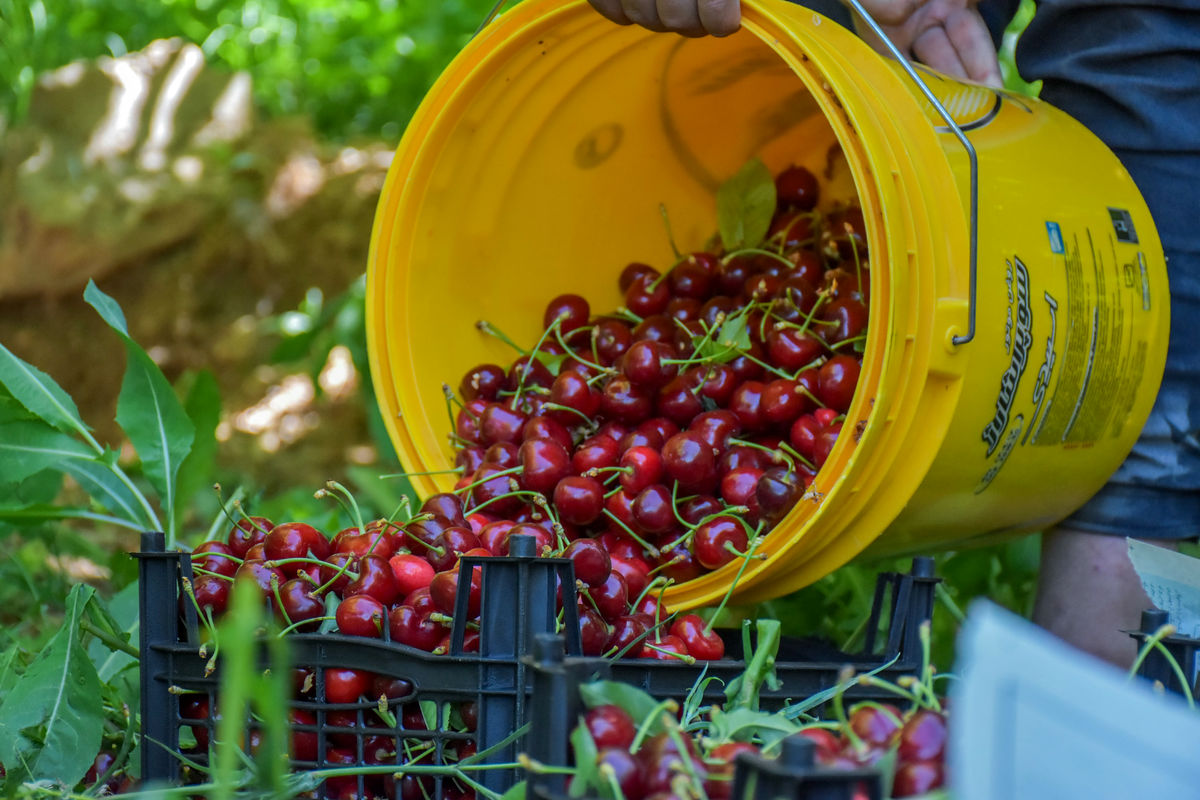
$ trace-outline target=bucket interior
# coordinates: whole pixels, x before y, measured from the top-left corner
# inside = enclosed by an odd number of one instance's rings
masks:
[[[399,179],[400,199],[374,257],[383,315],[378,333],[390,379],[382,388],[385,413],[408,470],[438,470],[452,465],[443,381],[454,388],[464,371],[481,362],[509,365],[518,353],[473,327],[484,318],[527,347],[539,337],[546,301],[569,291],[587,297],[595,314],[621,306],[616,275],[633,260],[665,269],[674,259],[659,205],[666,208],[676,243],[683,252],[701,248],[716,231],[715,189],[753,156],[761,157],[774,175],[792,163],[807,167],[821,180],[820,210],[855,201],[855,185],[833,129],[806,82],[765,40],[746,28],[727,38],[684,39],[611,24],[584,7],[572,6],[526,27],[452,75],[458,86],[434,95],[436,104],[421,121],[419,156]],[[457,476],[443,475],[414,480],[420,494],[447,489]]]

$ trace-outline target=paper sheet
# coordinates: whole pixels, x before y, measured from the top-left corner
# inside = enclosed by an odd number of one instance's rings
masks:
[[[992,604],[982,601],[973,604],[959,640],[959,660],[955,672],[962,677],[950,699],[950,758],[953,800],[1200,800],[1200,715],[1174,696],[1157,696],[1144,681],[1130,682],[1123,672],[1070,648],[1036,626]]]
[[[1129,556],[1147,594],[1157,608],[1168,612],[1170,623],[1174,625],[1180,634],[1200,639],[1200,560],[1177,552],[1127,538]]]

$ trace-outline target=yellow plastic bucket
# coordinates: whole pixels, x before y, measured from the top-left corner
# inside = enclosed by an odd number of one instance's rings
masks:
[[[1146,205],[1118,159],[1078,123],[1047,104],[926,73],[925,80],[978,150],[978,274],[975,339],[958,345],[970,322],[968,163],[963,147],[899,65],[874,53],[853,34],[807,9],[778,0],[745,0],[742,30],[727,39],[686,39],[612,25],[580,1],[525,0],[479,34],[441,76],[408,126],[385,184],[373,230],[368,289],[368,339],[376,391],[387,427],[407,470],[444,470],[453,465],[442,386],[480,362],[508,363],[513,353],[473,327],[485,318],[524,342],[537,339],[546,300],[562,292],[582,293],[596,310],[620,306],[615,275],[629,261],[672,262],[658,207],[666,204],[680,247],[697,248],[716,228],[714,189],[751,157],[760,155],[773,172],[799,162],[823,177],[822,208],[857,197],[867,221],[872,276],[871,321],[858,392],[835,450],[808,493],[767,539],[736,588],[739,602],[778,596],[816,580],[864,551],[878,554],[928,551],[1045,527],[1067,515],[1096,491],[1128,453],[1149,412],[1163,371],[1168,331],[1168,290],[1163,252]],[[672,607],[704,605],[724,595],[737,563],[668,591]],[[450,489],[454,475],[416,477],[421,495]]]

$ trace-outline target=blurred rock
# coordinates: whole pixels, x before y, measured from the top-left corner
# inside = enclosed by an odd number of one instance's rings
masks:
[[[71,64],[41,78],[25,121],[0,134],[0,341],[56,378],[77,399],[84,414],[110,442],[120,437],[112,421],[124,362],[119,344],[80,297],[88,279],[94,279],[123,305],[131,329],[171,379],[188,369],[208,367],[219,377],[227,414],[255,404],[283,374],[280,369],[263,369],[274,343],[262,339],[259,323],[269,315],[295,307],[310,288],[319,288],[327,299],[341,292],[364,271],[374,208],[392,150],[378,141],[352,147],[318,141],[306,119],[256,119],[250,77],[208,67],[196,45],[166,39],[127,56]],[[346,447],[367,439],[361,403],[343,401],[338,410],[328,410],[303,445],[307,454],[322,436],[330,439],[328,458],[310,458],[304,475],[280,475],[279,482],[321,480],[330,475],[327,461],[340,462]],[[266,452],[237,440],[227,443],[249,469]]]

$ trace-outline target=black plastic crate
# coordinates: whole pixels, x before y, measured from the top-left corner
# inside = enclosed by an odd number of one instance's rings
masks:
[[[572,706],[539,682],[550,679],[535,668],[534,645],[536,635],[556,632],[557,586],[561,581],[566,652],[576,657],[580,651],[571,561],[533,557],[533,539],[513,537],[508,558],[462,558],[462,570],[479,569],[482,585],[479,653],[463,653],[468,592],[459,593],[449,655],[435,655],[391,641],[331,634],[292,634],[287,637],[293,665],[314,669],[313,697],[292,701],[291,708],[313,715],[310,723],[292,725],[293,731],[316,734],[316,758],[292,762],[296,769],[349,765],[331,761],[327,740],[332,734],[351,744],[355,765],[362,765],[375,735],[397,743],[391,765],[405,762],[405,742],[430,750],[425,765],[444,765],[448,754],[469,741],[479,753],[498,745],[531,718],[538,704],[550,703],[549,739],[565,747],[576,720]],[[180,733],[187,726],[212,738],[212,721],[203,724],[182,714],[197,697],[215,707],[220,670],[206,675],[208,659],[201,651],[195,608],[179,601],[183,581],[192,575],[189,554],[164,550],[162,534],[144,534],[140,558],[143,752],[143,779],[177,784],[190,777],[181,770]],[[849,656],[813,642],[784,639],[775,668],[782,685],[776,690],[762,687],[762,707],[776,708],[834,686],[845,665],[864,673],[892,661],[879,675],[890,680],[917,673],[922,665],[919,625],[931,617],[935,579],[930,559],[915,559],[912,573],[879,575],[863,652]],[[604,662],[610,678],[635,684],[655,696],[683,698],[702,674],[728,681],[742,673],[741,637],[727,633],[727,659],[692,665],[642,659]],[[410,682],[413,694],[389,700],[387,705],[398,726],[361,728],[375,713],[376,701],[334,705],[323,701],[326,670],[349,667]],[[461,717],[470,708],[477,720],[472,731],[444,725],[446,715],[439,710],[432,729],[413,716],[413,703],[429,700]],[[492,791],[505,791],[519,778],[513,770],[486,770],[475,773],[478,781]],[[512,763],[529,744],[522,741],[496,748],[482,763]],[[889,694],[856,685],[846,695],[856,699],[889,699]],[[446,778],[430,778],[430,797],[443,798]],[[708,684],[705,699],[718,702],[724,695],[719,681]],[[206,753],[193,751],[187,758],[206,764]],[[886,619],[886,638],[879,640],[875,632]],[[565,763],[566,751],[548,763]],[[351,714],[355,726],[339,725]],[[405,710],[416,724],[405,725]]]
[[[1194,697],[1200,694],[1200,639],[1174,634],[1162,638],[1161,643],[1180,666],[1185,677],[1191,680],[1190,688]],[[1139,675],[1151,681],[1160,682],[1167,690],[1183,695],[1183,690],[1178,676],[1164,655],[1156,649],[1149,652],[1137,671]],[[1138,643],[1139,648],[1143,646],[1146,640],[1168,622],[1168,612],[1156,608],[1143,611],[1139,629],[1129,633]]]
[[[805,737],[796,735],[783,739],[778,759],[740,753],[735,760],[731,800],[883,800],[883,781],[881,771],[871,768],[852,769],[823,767],[816,763],[816,744]],[[525,749],[533,760],[543,764],[563,765],[571,763],[568,736],[585,710],[578,687],[585,681],[612,678],[614,663],[602,660],[566,656],[563,637],[540,633],[535,642],[535,650],[532,658],[535,692],[531,712],[531,726]],[[526,800],[567,800],[569,776],[544,772],[527,774]]]

